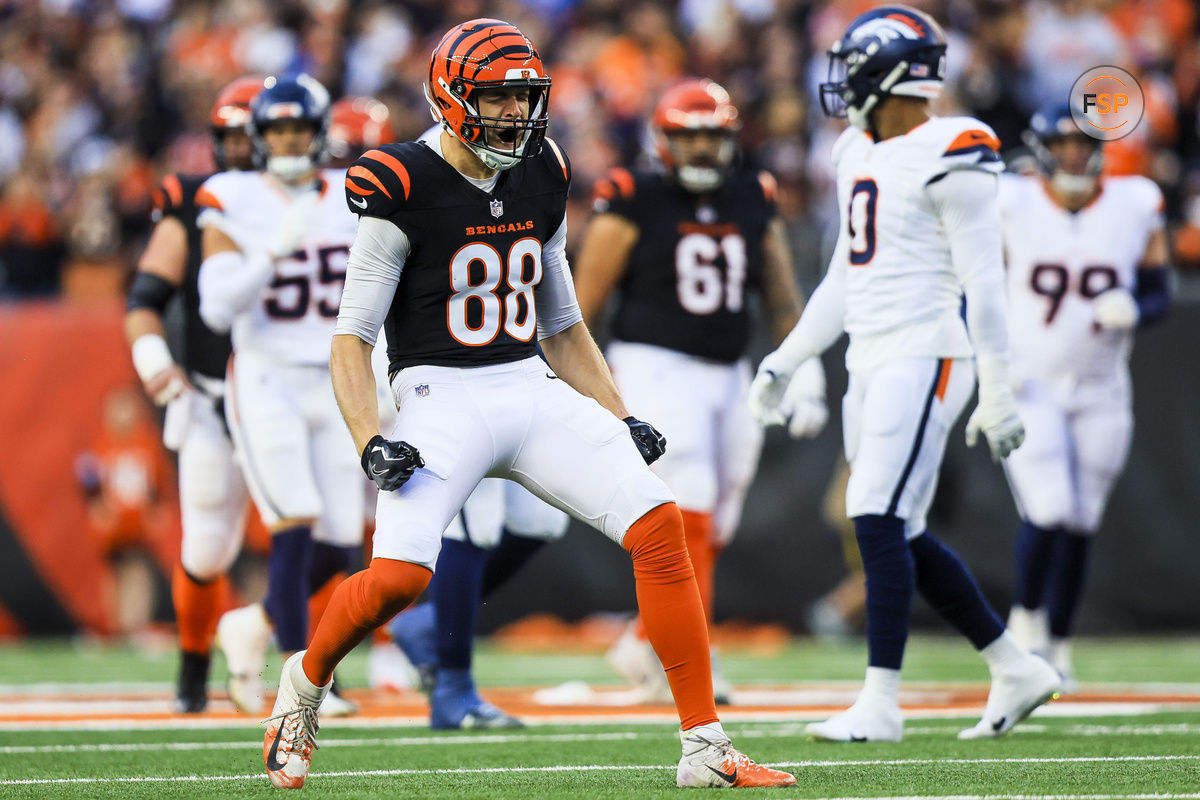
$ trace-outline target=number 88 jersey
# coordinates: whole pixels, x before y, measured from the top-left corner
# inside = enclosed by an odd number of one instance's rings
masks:
[[[733,172],[712,195],[696,195],[685,191],[661,174],[616,169],[595,185],[594,211],[621,215],[639,228],[639,235],[628,258],[612,323],[613,337],[623,341],[650,344],[729,364],[742,358],[750,335],[749,297],[761,289],[764,239],[769,222],[776,216],[774,179],[767,173],[743,169]]]
[[[1152,181],[1140,176],[1102,178],[1100,194],[1086,206],[1073,214],[1052,199],[1041,177],[1004,175],[999,196],[1006,256],[1010,341],[1015,373],[1026,377],[1102,379],[1121,374],[1131,349],[1132,331],[1102,330],[1093,321],[1092,299],[1111,288],[1135,291],[1137,272],[1151,233],[1162,225],[1162,193]]]

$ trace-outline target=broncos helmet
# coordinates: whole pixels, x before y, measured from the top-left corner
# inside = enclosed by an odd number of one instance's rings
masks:
[[[230,165],[225,146],[225,134],[231,130],[244,131],[250,115],[250,106],[254,99],[262,89],[262,78],[247,76],[235,80],[223,88],[217,97],[211,109],[209,118],[214,158],[219,172],[231,168],[245,168],[245,165]]]
[[[934,99],[941,93],[945,71],[946,38],[940,26],[926,13],[904,6],[896,5],[883,7],[864,13],[851,22],[843,36],[829,51],[828,80],[820,85],[820,98],[823,112],[829,117],[847,117],[854,126],[865,130],[870,127],[870,113],[886,94]]]
[[[291,181],[305,174],[324,158],[330,111],[330,95],[323,85],[307,74],[301,73],[293,76],[269,77],[264,81],[262,90],[252,103],[247,129],[254,146],[256,166],[263,168],[285,181]],[[273,124],[300,119],[311,124],[314,134],[307,153],[300,156],[271,156],[263,132]]]
[[[1040,107],[1031,117],[1029,129],[1022,134],[1022,140],[1033,155],[1040,170],[1057,188],[1069,194],[1081,194],[1091,190],[1103,167],[1102,142],[1086,135],[1078,126],[1073,117],[1070,105],[1064,102],[1051,102]],[[1067,138],[1076,138],[1087,144],[1091,149],[1083,173],[1074,173],[1063,170],[1050,149],[1053,144]]]
[[[433,118],[469,148],[489,169],[504,170],[540,153],[548,122],[548,102],[551,83],[537,49],[517,27],[501,20],[482,18],[462,23],[446,33],[431,55],[428,81],[424,88]],[[530,91],[528,118],[517,120],[481,116],[474,98],[479,91],[498,87],[528,87]],[[500,131],[497,142],[489,142],[488,130]],[[512,137],[509,145],[503,137]]]
[[[737,138],[742,126],[738,111],[726,90],[715,82],[705,79],[688,79],[669,89],[658,102],[651,119],[651,128],[658,156],[664,166],[685,190],[695,193],[709,192],[719,187],[732,167],[737,153]],[[720,135],[720,143],[712,163],[689,163],[684,158],[673,141],[673,137],[691,131],[709,131]]]

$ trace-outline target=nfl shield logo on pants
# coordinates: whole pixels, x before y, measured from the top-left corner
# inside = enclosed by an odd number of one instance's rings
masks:
[[[418,397],[425,397],[429,395],[430,389],[428,384],[420,384],[415,388],[415,392]]]
[[[495,218],[500,218],[503,214],[503,203],[499,200],[493,199],[490,203],[490,209],[491,215]]]

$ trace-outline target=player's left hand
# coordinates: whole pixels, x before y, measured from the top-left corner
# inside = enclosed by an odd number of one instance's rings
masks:
[[[663,455],[666,449],[666,438],[651,424],[639,420],[632,416],[622,419],[629,428],[631,437],[634,443],[647,465],[651,464]]]
[[[1019,416],[1012,391],[1008,386],[988,387],[981,385],[979,391],[979,403],[967,422],[966,431],[966,445],[972,448],[976,443],[981,432],[986,438],[993,461],[1000,462],[1023,443],[1025,436],[1024,426]]]
[[[823,367],[819,358],[813,357],[802,363],[788,384],[782,399],[782,406],[789,435],[797,439],[814,437],[822,431],[828,420],[828,409],[826,403],[826,385]]]
[[[1136,300],[1128,290],[1121,288],[1113,288],[1099,294],[1092,300],[1093,319],[1099,326],[1106,329],[1125,330],[1133,329],[1138,323],[1140,315]]]
[[[748,404],[751,415],[762,426],[786,424],[788,419],[784,406],[786,392],[791,380],[791,375],[776,371],[764,358],[748,390]]]

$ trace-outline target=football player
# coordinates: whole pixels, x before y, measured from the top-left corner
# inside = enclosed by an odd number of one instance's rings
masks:
[[[345,172],[318,168],[323,155],[329,110],[328,92],[315,80],[304,74],[291,78],[269,77],[251,106],[248,128],[261,172],[225,172],[208,179],[197,193],[204,259],[199,278],[201,316],[214,330],[231,332],[234,355],[230,362],[226,414],[252,496],[272,535],[267,594],[263,602],[225,613],[218,623],[217,636],[230,668],[230,697],[245,713],[257,713],[261,707],[263,658],[272,634],[285,654],[303,649],[307,638],[309,588],[323,586],[332,575],[346,570],[361,539],[363,494],[354,449],[339,415],[328,375],[329,344],[339,307],[347,257],[357,224],[338,196]]]
[[[833,146],[841,227],[829,270],[783,345],[763,359],[751,389],[751,405],[760,416],[777,407],[796,368],[847,332],[849,385],[843,403],[845,451],[850,470],[846,493],[847,514],[853,519],[866,577],[868,664],[864,686],[852,708],[807,729],[811,737],[833,741],[900,741],[904,729],[897,693],[914,591],[919,593],[981,652],[991,671],[992,685],[982,720],[959,738],[1002,736],[1059,689],[1059,676],[1048,664],[1016,643],[982,595],[970,572],[952,551],[926,531],[925,523],[948,435],[979,380],[979,401],[966,426],[968,445],[983,434],[997,462],[1020,445],[1025,435],[1011,389],[996,181],[1001,165],[998,140],[988,126],[968,117],[933,118],[928,107],[942,88],[947,40],[930,16],[905,6],[887,6],[856,17],[830,52],[830,79],[820,89],[826,114],[848,116],[851,125]]]
[[[172,595],[180,638],[181,657],[176,698],[176,708],[189,714],[206,710],[211,645],[223,595],[224,578],[240,548],[248,497],[223,420],[225,366],[231,351],[228,335],[213,332],[200,317],[197,281],[201,260],[200,231],[196,224],[196,193],[208,176],[168,175],[155,194],[154,228],[129,290],[125,326],[136,370],[148,395],[159,405],[167,405],[167,444],[178,452],[182,537],[180,562],[172,578]],[[209,113],[214,157],[218,170],[251,170],[252,146],[244,128],[251,102],[263,85],[259,78],[243,77],[223,88]],[[176,293],[181,295],[183,330],[181,361],[176,364],[165,342],[163,316]]]
[[[1024,645],[1044,654],[1072,689],[1074,680],[1068,643],[1083,587],[1087,552],[1100,523],[1111,489],[1123,469],[1132,434],[1131,392],[1128,360],[1136,329],[1164,317],[1168,307],[1168,249],[1162,214],[1163,196],[1152,180],[1138,176],[1100,178],[1103,145],[1078,129],[1066,104],[1052,104],[1035,113],[1025,138],[1043,175],[1002,177],[999,199],[1007,264],[1009,318],[1012,322],[1013,375],[1018,410],[1029,434],[1025,445],[1008,459],[1005,470],[1023,523],[1016,536],[1015,602],[1009,615],[1009,628]]]
[[[380,487],[373,561],[339,586],[306,651],[286,660],[263,748],[267,773],[276,787],[301,787],[308,772],[318,726],[318,710],[336,664],[374,628],[411,603],[428,585],[446,526],[484,476],[510,478],[557,507],[602,531],[630,552],[644,624],[667,670],[681,719],[683,753],[675,774],[679,785],[722,786],[794,785],[793,776],[758,765],[733,748],[715,713],[703,609],[684,542],[682,520],[668,488],[646,466],[663,453],[664,441],[656,429],[629,414],[580,315],[565,256],[565,213],[571,166],[558,145],[545,137],[550,83],[535,47],[516,27],[496,19],[477,19],[452,28],[432,52],[426,94],[441,131],[421,140],[371,150],[349,169],[345,199],[360,216],[330,361],[333,384],[365,470]],[[386,437],[379,431],[370,355],[381,326],[385,328],[398,421]]]
[[[378,100],[368,97],[345,97],[333,103],[330,113],[330,121],[327,137],[328,163],[331,168],[343,169],[348,167],[365,151],[394,141],[395,133],[387,106]]]
[[[781,342],[797,321],[801,307],[782,221],[775,212],[776,183],[771,174],[736,165],[741,119],[725,88],[709,80],[689,79],[665,92],[652,114],[651,129],[661,168],[649,171],[615,170],[595,187],[594,215],[584,236],[576,266],[576,289],[585,321],[593,329],[610,296],[616,294],[612,341],[606,354],[619,390],[631,407],[660,421],[671,447],[653,467],[675,494],[683,517],[687,545],[711,626],[715,559],[736,530],[761,447],[762,431],[745,406],[752,368],[745,359],[755,294],[761,302],[775,343]],[[634,634],[636,623],[609,653],[609,661],[652,702],[669,699],[665,677],[645,637]],[[807,403],[787,410],[793,436],[816,435],[826,420],[824,376],[819,359],[811,359],[791,386]],[[719,674],[713,676],[718,702],[729,702],[729,685]]]

